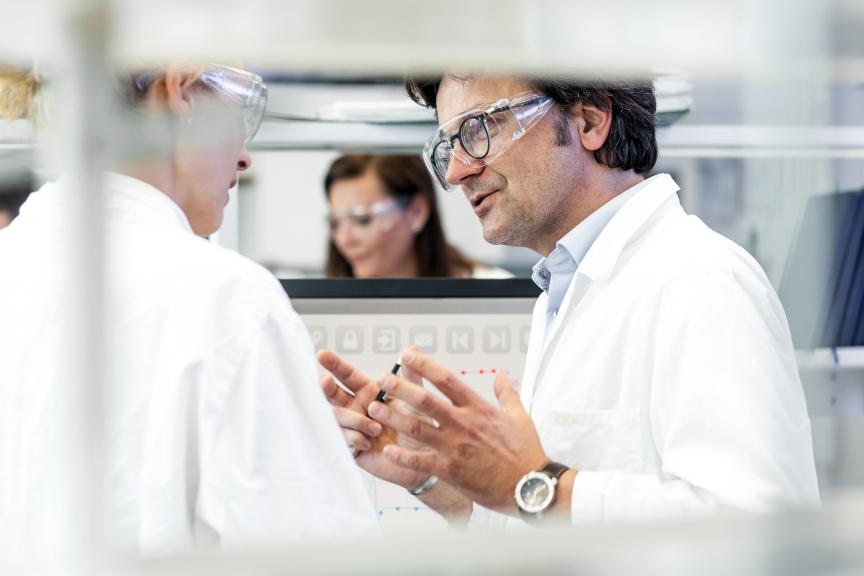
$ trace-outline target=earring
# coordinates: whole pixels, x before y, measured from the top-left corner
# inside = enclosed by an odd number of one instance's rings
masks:
[[[411,225],[410,230],[411,228],[412,233],[416,234],[419,233],[422,227],[420,223],[418,222],[413,222]]]

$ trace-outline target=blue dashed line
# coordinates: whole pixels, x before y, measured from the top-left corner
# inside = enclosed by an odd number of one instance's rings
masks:
[[[398,506],[396,507],[388,507],[377,510],[378,516],[383,516],[387,512],[419,512],[423,511],[428,510],[428,508],[419,506],[405,507]]]

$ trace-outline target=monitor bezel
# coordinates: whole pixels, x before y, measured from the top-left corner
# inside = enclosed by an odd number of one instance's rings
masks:
[[[540,288],[529,278],[495,279],[428,278],[392,279],[319,278],[305,279],[280,279],[281,285],[291,299],[335,299],[441,298],[536,298],[540,293]]]

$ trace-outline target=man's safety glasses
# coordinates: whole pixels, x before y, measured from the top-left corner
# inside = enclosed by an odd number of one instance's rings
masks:
[[[502,99],[488,105],[459,114],[441,125],[425,145],[423,157],[429,171],[447,191],[457,186],[449,183],[446,178],[451,160],[455,157],[467,166],[486,166],[496,159],[538,122],[552,107],[554,100],[537,92],[525,92],[508,99]]]
[[[327,220],[331,233],[336,233],[343,223],[349,224],[353,230],[369,233],[379,228],[373,225],[381,216],[404,210],[407,205],[395,198],[385,200],[366,205],[353,205],[331,210],[327,216]]]

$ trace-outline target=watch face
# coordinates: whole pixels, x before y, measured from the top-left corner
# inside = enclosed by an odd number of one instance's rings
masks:
[[[527,512],[538,512],[542,511],[550,504],[553,497],[553,488],[551,479],[544,474],[530,474],[522,483],[518,491],[520,507]]]

